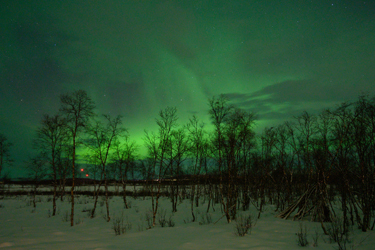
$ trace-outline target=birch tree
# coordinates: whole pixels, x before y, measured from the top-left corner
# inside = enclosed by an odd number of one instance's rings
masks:
[[[72,176],[71,199],[71,226],[75,225],[74,224],[74,190],[75,186],[76,166],[76,151],[77,149],[79,136],[84,133],[84,128],[88,125],[90,120],[94,115],[93,111],[95,107],[94,103],[85,90],[78,90],[73,92],[61,95],[60,98],[61,104],[60,113],[65,117],[67,124],[68,134],[72,148]]]
[[[157,184],[156,197],[154,195],[153,184],[151,187],[152,210],[153,222],[153,226],[155,226],[155,220],[158,209],[162,180],[165,176],[168,170],[167,158],[170,147],[172,137],[172,133],[173,129],[177,126],[177,109],[174,107],[167,107],[166,109],[159,112],[159,118],[156,119],[156,122],[159,128],[157,134],[145,131],[145,144],[148,150],[148,158],[150,161],[151,166],[150,170],[152,171],[151,175],[153,180],[157,180]]]
[[[126,129],[121,127],[122,121],[120,115],[113,119],[108,115],[103,115],[106,121],[106,125],[103,125],[100,121],[96,121],[96,123],[88,129],[88,135],[89,137],[86,144],[91,151],[94,157],[100,165],[100,169],[101,181],[99,184],[98,190],[96,191],[96,195],[91,217],[93,218],[95,211],[98,198],[98,193],[102,182],[104,182],[105,193],[106,197],[107,220],[109,223],[110,219],[109,213],[108,194],[107,171],[107,162],[109,158],[110,151],[116,138],[126,131]]]
[[[3,170],[3,167],[6,165],[11,165],[13,161],[10,157],[10,149],[12,145],[13,144],[9,142],[5,135],[4,135],[0,133],[0,177]]]

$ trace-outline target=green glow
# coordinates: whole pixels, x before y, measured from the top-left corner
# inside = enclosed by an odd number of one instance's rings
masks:
[[[258,113],[258,130],[281,122],[304,110],[316,111],[355,98],[361,93],[374,94],[375,36],[375,23],[373,17],[374,3],[349,1],[318,2],[302,1],[201,1],[195,0],[165,1],[72,1],[41,0],[37,1],[7,1],[0,3],[0,20],[3,28],[0,43],[0,106],[5,108],[0,109],[0,131],[8,136],[15,146],[12,154],[16,156],[15,172],[22,168],[22,161],[31,153],[31,140],[43,113],[55,114],[59,107],[59,94],[78,89],[85,89],[94,100],[99,114],[123,115],[124,126],[128,128],[132,139],[143,147],[144,130],[155,131],[157,127],[155,121],[159,111],[167,106],[177,106],[180,126],[185,124],[194,113],[203,121],[209,124],[207,99],[222,93],[231,95],[233,104]]]

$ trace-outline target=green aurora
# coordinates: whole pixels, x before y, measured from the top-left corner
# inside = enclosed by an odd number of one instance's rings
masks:
[[[33,154],[32,141],[43,114],[56,114],[60,106],[59,95],[74,90],[85,89],[95,102],[97,114],[123,115],[124,126],[128,129],[132,139],[143,145],[144,130],[155,131],[158,112],[168,106],[176,106],[178,110],[179,124],[183,126],[194,113],[204,122],[209,123],[207,99],[215,95],[224,94],[237,106],[257,113],[257,131],[261,131],[265,126],[273,126],[306,110],[313,113],[352,99],[363,93],[374,95],[375,65],[375,3],[371,1],[315,1],[297,0],[285,1],[219,0],[116,0],[107,1],[71,0],[60,1],[54,0],[5,0],[0,2],[1,37],[0,42],[0,130],[14,145],[11,153],[16,162],[9,171],[12,177],[24,176],[24,160]]]

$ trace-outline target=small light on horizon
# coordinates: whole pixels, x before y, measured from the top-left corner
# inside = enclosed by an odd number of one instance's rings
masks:
[[[81,168],[81,172],[85,171],[83,170],[85,169]]]

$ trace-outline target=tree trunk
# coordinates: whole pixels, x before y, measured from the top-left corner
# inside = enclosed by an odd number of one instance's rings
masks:
[[[73,154],[72,161],[73,159],[72,170],[72,179],[71,196],[71,226],[75,225],[74,224],[74,196],[75,178],[75,139],[73,139],[73,145],[74,143],[73,150]]]
[[[123,199],[125,208],[127,209],[129,208],[127,203],[126,186],[126,182],[124,181],[122,181],[123,193]]]
[[[105,189],[106,202],[107,218],[107,222],[111,221],[110,220],[109,211],[108,196],[108,188],[106,174],[104,171],[104,175]]]
[[[98,198],[100,189],[102,183],[101,179],[98,185],[97,190],[94,184],[94,206],[91,212],[91,218],[94,218],[97,205]]]
[[[193,216],[192,222],[195,222],[194,207],[194,198],[195,188],[195,184],[192,185],[191,198],[191,210],[192,218]]]
[[[56,202],[57,190],[57,186],[56,177],[54,183],[53,199],[53,209],[52,216],[55,216],[56,212]]]

